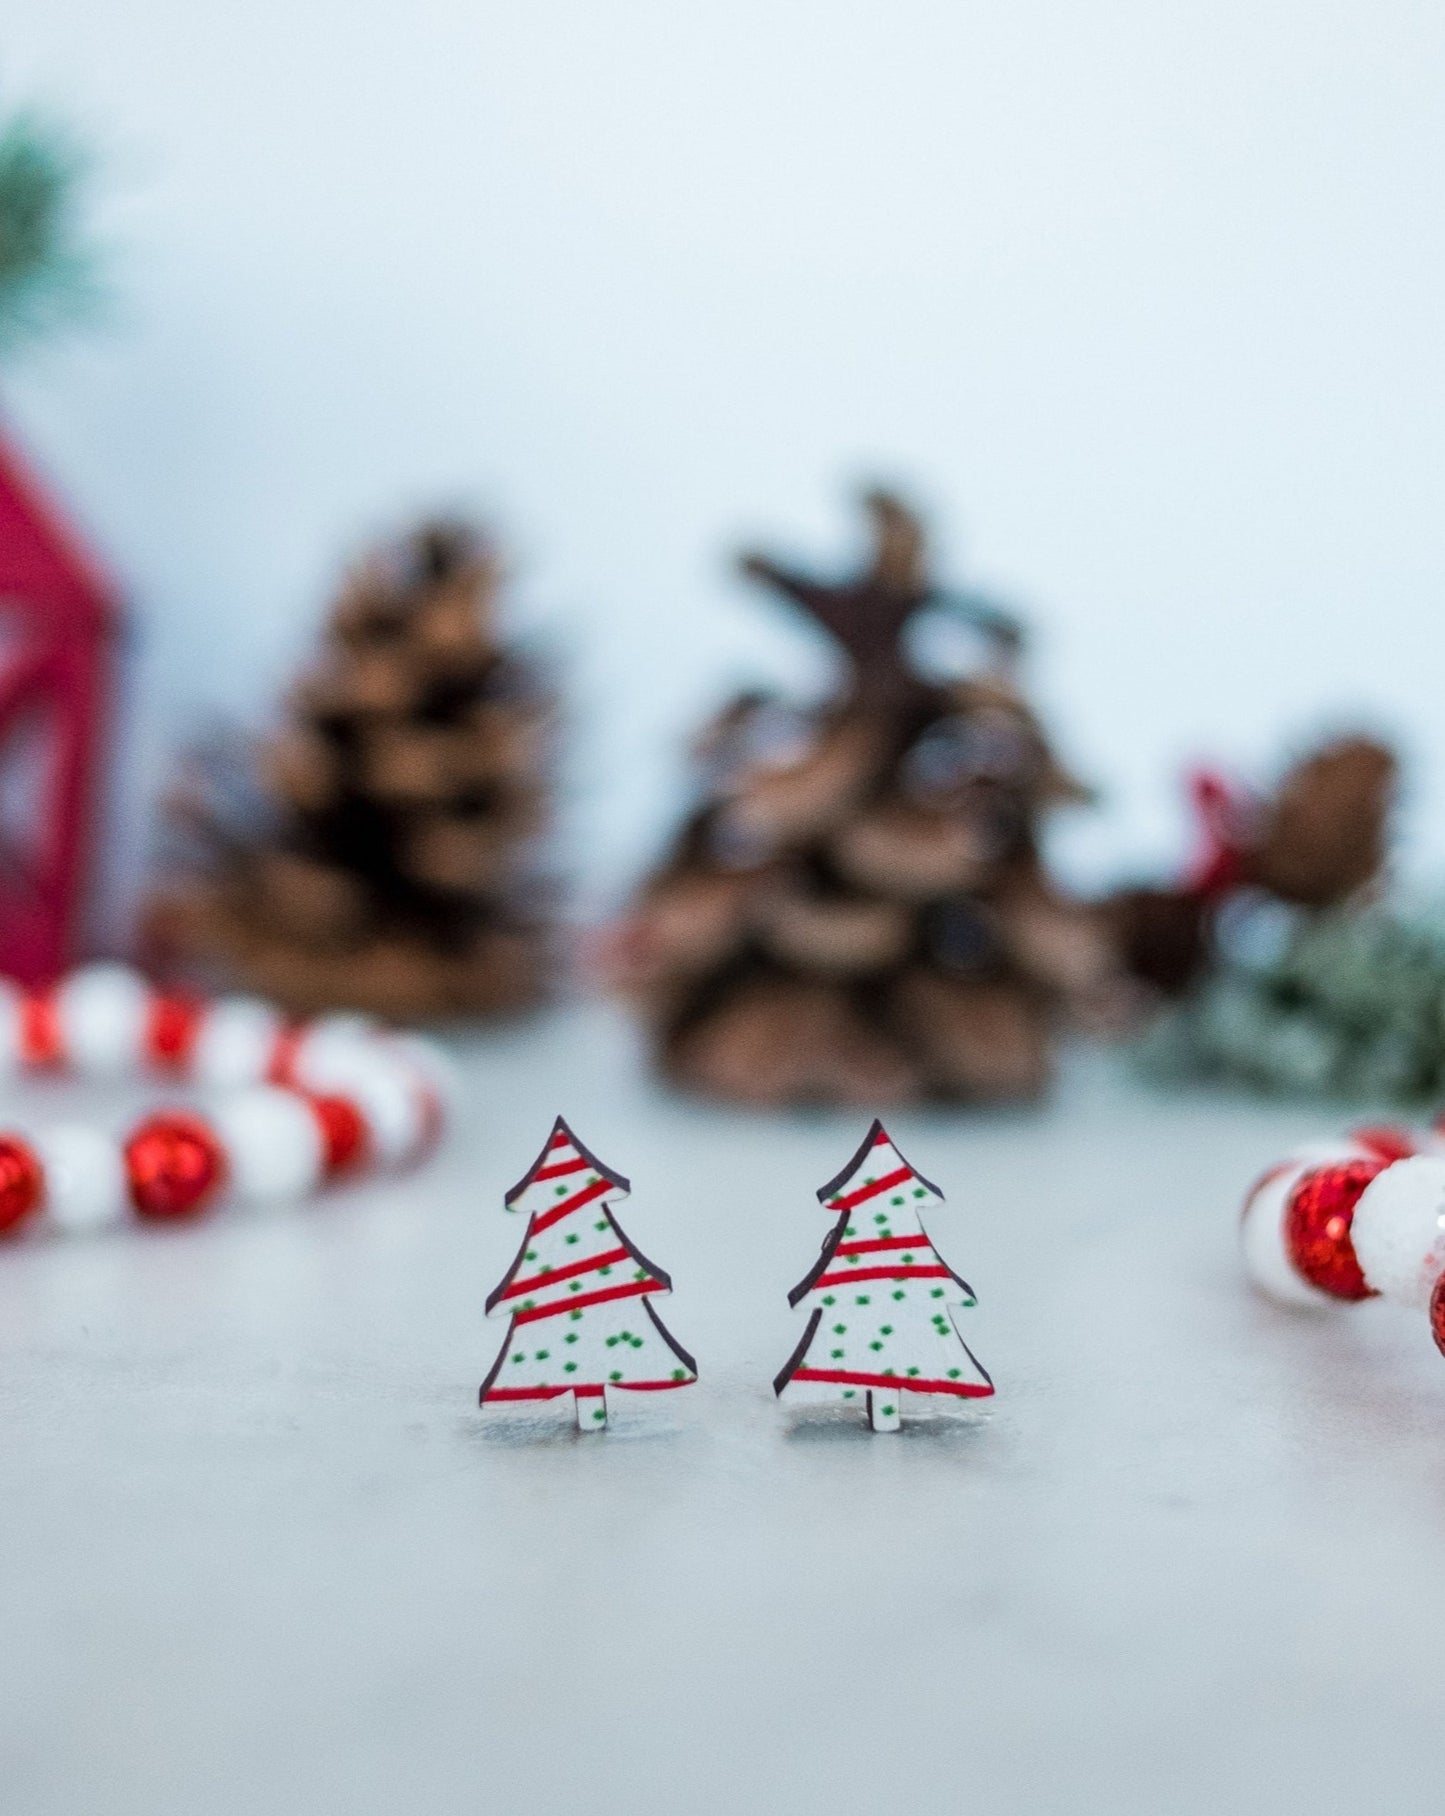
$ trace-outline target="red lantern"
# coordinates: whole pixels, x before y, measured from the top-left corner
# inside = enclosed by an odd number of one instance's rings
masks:
[[[120,620],[115,596],[40,495],[10,446],[0,437],[0,972],[32,987],[57,979],[74,957],[110,694],[113,640]]]

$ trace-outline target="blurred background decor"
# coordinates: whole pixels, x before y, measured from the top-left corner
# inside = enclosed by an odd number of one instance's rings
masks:
[[[1438,902],[1408,900],[1395,904],[1379,901],[1318,913],[1288,908],[1272,914],[1259,902],[1247,903],[1236,927],[1226,921],[1221,964],[1185,1002],[1162,1019],[1143,1049],[1151,1072],[1178,1082],[1194,1079],[1218,1080],[1281,1096],[1322,1096],[1360,1103],[1437,1106],[1445,1100],[1445,908]]]
[[[347,1016],[299,1026],[257,998],[205,999],[157,992],[127,965],[101,962],[75,969],[52,989],[26,994],[0,981],[0,1070],[9,1086],[0,1136],[0,1238],[37,1234],[91,1235],[131,1222],[181,1224],[230,1203],[280,1203],[305,1199],[324,1186],[417,1161],[437,1145],[449,1113],[450,1067],[418,1036],[399,1037]],[[55,1117],[53,1095],[47,1108],[14,1103],[15,1085],[29,1075],[130,1093],[148,1084],[200,1092],[200,1104]]]
[[[22,110],[0,122],[0,352],[8,353],[82,316],[96,299],[95,260],[81,220],[81,187],[86,165],[83,154],[62,127],[36,113]]]
[[[291,693],[285,724],[258,744],[219,741],[196,756],[173,794],[174,862],[148,908],[145,937],[161,963],[244,984],[302,1015],[341,1007],[406,1020],[510,1014],[533,1006],[546,992],[552,959],[547,893],[539,873],[538,836],[546,823],[552,702],[536,664],[503,642],[496,620],[502,566],[494,546],[465,523],[431,522],[373,553],[347,576],[330,616],[321,654]]]
[[[1183,878],[1174,885],[1124,887],[1105,899],[1104,914],[1128,972],[1150,994],[1167,999],[1187,995],[1221,962],[1220,925],[1232,914],[1236,924],[1251,906],[1267,902],[1312,913],[1363,900],[1378,883],[1387,858],[1398,767],[1394,752],[1373,738],[1353,735],[1329,741],[1292,764],[1271,793],[1234,786],[1213,769],[1196,770],[1189,784],[1198,824],[1198,849]]]
[[[741,1102],[882,1105],[935,1097],[956,1101],[1032,1098],[1046,1083],[1054,1027],[1071,1012],[1100,1012],[1116,984],[1113,948],[1096,916],[1049,877],[1040,852],[1040,827],[1051,809],[1087,796],[1059,762],[1016,677],[1020,627],[985,599],[940,588],[929,576],[922,524],[898,497],[876,490],[866,497],[873,547],[857,574],[826,581],[757,553],[744,558],[743,571],[825,628],[847,660],[842,685],[817,707],[758,692],[740,693],[697,740],[702,796],[612,940],[613,975],[647,1022],[658,1069],[682,1088]],[[925,673],[908,637],[924,610],[960,617],[976,630],[982,651],[972,671],[942,680]]]
[[[1406,0],[1342,0],[1324,29],[1312,8],[1163,9],[917,5],[896,16],[739,0],[725,9],[567,7],[566,55],[548,11],[467,8],[366,0],[359,11],[261,0],[232,18],[167,0],[48,0],[6,20],[7,89],[57,99],[106,158],[93,186],[97,235],[123,257],[124,314],[113,330],[6,378],[7,409],[42,471],[56,475],[122,573],[137,638],[111,865],[127,869],[174,753],[212,722],[257,724],[305,646],[330,557],[364,524],[402,520],[434,499],[484,499],[526,552],[514,623],[546,605],[583,710],[568,728],[576,755],[565,842],[590,911],[614,908],[678,816],[676,749],[753,666],[811,698],[820,666],[805,637],[747,604],[719,556],[753,525],[820,551],[844,547],[835,500],[856,477],[887,472],[930,507],[967,501],[968,547],[955,553],[938,509],[939,567],[1024,603],[1035,628],[1028,692],[1104,793],[1107,811],[1063,818],[1051,856],[1078,891],[1095,894],[1170,849],[1179,763],[1216,749],[1263,773],[1283,726],[1369,722],[1409,740],[1414,770],[1400,852],[1427,888],[1445,869],[1445,739],[1436,674],[1445,439],[1445,340],[1438,331],[1445,230],[1419,179],[1445,157],[1445,26]]]
[[[1355,736],[1330,741],[1292,765],[1272,793],[1250,794],[1206,773],[1195,778],[1194,792],[1203,827],[1201,850],[1187,877],[1177,887],[1122,889],[1104,905],[1132,971],[1163,1009],[1141,1049],[1147,1069],[1157,1078],[1220,1080],[1275,1094],[1332,1096],[1364,1102],[1430,1102],[1445,1096],[1445,914],[1438,905],[1390,882],[1398,762],[1393,750],[1371,738]]]
[[[29,471],[7,427],[0,423],[0,973],[30,985],[46,985],[64,971],[80,934],[111,694],[114,638],[120,621],[116,593]],[[63,132],[34,115],[17,114],[0,127],[0,356],[10,356],[76,317],[94,297],[93,263],[79,222],[79,188],[84,162]]]
[[[1445,9],[1402,0],[957,4],[485,5],[416,0],[51,0],[6,11],[3,81],[63,103],[105,158],[94,229],[126,257],[115,330],[4,371],[5,421],[123,573],[135,638],[96,908],[124,946],[165,778],[214,724],[262,728],[319,634],[331,558],[363,524],[407,523],[432,500],[485,500],[525,556],[507,596],[508,638],[545,617],[567,659],[569,778],[557,808],[579,916],[613,916],[687,810],[677,752],[717,706],[761,673],[780,701],[736,714],[745,742],[796,755],[865,720],[812,613],[762,608],[721,557],[749,532],[842,558],[844,489],[876,472],[927,508],[934,573],[1022,603],[1033,631],[1024,687],[1000,638],[937,688],[1011,694],[992,716],[1087,764],[1101,810],[1055,815],[1038,870],[1108,954],[1116,883],[1172,888],[1179,766],[1206,751],[1264,778],[1285,728],[1371,725],[1412,753],[1387,897],[1292,908],[1195,865],[1181,904],[1193,991],[1279,967],[1282,933],[1407,920],[1445,874],[1441,600],[1445,587],[1445,214],[1428,174],[1445,166]],[[1063,1064],[1042,1113],[883,1112],[950,1192],[980,1289],[979,1346],[1013,1396],[974,1431],[886,1457],[760,1416],[760,1363],[787,1347],[788,1215],[875,1113],[776,1115],[706,1106],[640,1077],[628,1015],[573,1003],[533,1024],[456,1035],[462,1114],[425,1179],[371,1179],[345,1215],[201,1219],[171,1239],[19,1244],[0,1270],[6,1816],[291,1810],[474,1816],[478,1785],[532,1810],[669,1811],[924,1809],[956,1766],[959,1709],[969,1709],[968,1789],[989,1815],[1298,1816],[1345,1808],[1438,1816],[1442,1372],[1425,1324],[1372,1301],[1335,1339],[1243,1299],[1230,1266],[1241,1186],[1337,1118],[1218,1091],[1150,1092],[1126,1065]],[[489,1435],[462,1407],[484,1280],[514,1246],[477,1208],[478,1188],[527,1164],[508,1133],[564,1101],[611,1152],[651,1156],[635,1234],[677,1268],[711,1384],[646,1410],[656,1437],[597,1460]],[[808,1041],[760,1042],[753,1096],[931,1087],[918,1016],[890,1043],[814,955],[780,992],[816,991],[858,1048],[807,1078]],[[280,850],[287,798],[237,745],[203,779],[233,844],[186,833],[202,895]],[[1015,1084],[1038,1077],[1054,1022],[1097,1013],[1094,990],[1033,992],[1009,971]],[[674,956],[643,990],[654,1054],[674,1065],[670,995],[690,980]],[[855,885],[863,931],[916,930],[928,907]],[[896,1685],[909,1717],[860,1729],[845,1678]],[[648,1710],[646,1784],[631,1726],[556,1716],[595,1705],[600,1666],[614,1706]],[[1000,922],[980,878],[946,948]],[[56,1090],[23,1068],[3,1093],[17,1116]],[[811,908],[812,836],[780,844]],[[1233,849],[1236,791],[1207,784],[1205,801]],[[188,962],[244,975],[231,946],[196,943]],[[734,796],[722,752],[698,800],[726,811]],[[884,795],[916,808],[899,760],[876,760]],[[948,536],[951,501],[968,501],[967,566]],[[864,1554],[888,1559],[861,1593],[839,1593]],[[834,1668],[800,1672],[785,1626]],[[701,897],[736,880],[690,857]],[[978,987],[930,959],[925,982]]]

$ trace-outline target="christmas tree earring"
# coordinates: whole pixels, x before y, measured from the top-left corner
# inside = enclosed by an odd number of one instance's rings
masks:
[[[671,1279],[634,1246],[614,1217],[612,1207],[628,1197],[631,1184],[585,1149],[560,1116],[530,1171],[505,1196],[506,1209],[526,1215],[528,1228],[515,1260],[486,1303],[488,1317],[509,1319],[506,1339],[478,1395],[481,1405],[551,1400],[571,1393],[580,1430],[605,1430],[608,1390],[656,1391],[691,1385],[697,1378],[696,1364],[653,1312],[651,1297],[671,1291]]]
[[[815,1265],[789,1295],[790,1305],[810,1307],[809,1322],[796,1350],[773,1384],[780,1400],[806,1404],[862,1403],[874,1431],[898,1431],[904,1407],[917,1404],[911,1396],[989,1397],[995,1392],[991,1379],[958,1335],[950,1308],[974,1305],[972,1289],[940,1259],[924,1228],[920,1213],[943,1200],[942,1193],[904,1160],[877,1119],[852,1159],[816,1196],[836,1218]]]

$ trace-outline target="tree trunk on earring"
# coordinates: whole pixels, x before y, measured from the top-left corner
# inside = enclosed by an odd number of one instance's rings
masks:
[[[898,1394],[869,1391],[867,1406],[870,1425],[874,1431],[897,1431],[901,1429],[901,1421],[899,1409],[899,1398]]]
[[[600,1432],[606,1428],[607,1416],[605,1390],[578,1391],[573,1394],[578,1432]]]

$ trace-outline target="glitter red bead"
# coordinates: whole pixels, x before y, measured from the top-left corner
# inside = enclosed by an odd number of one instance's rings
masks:
[[[225,1153],[215,1135],[201,1117],[182,1112],[162,1112],[143,1121],[125,1144],[124,1155],[131,1201],[139,1217],[155,1221],[178,1221],[196,1215],[221,1191],[226,1179]]]
[[[1283,1231],[1289,1259],[1298,1273],[1318,1289],[1341,1300],[1358,1301],[1375,1295],[1373,1289],[1367,1284],[1350,1240],[1350,1230],[1356,1206],[1365,1188],[1389,1163],[1383,1159],[1363,1158],[1313,1169],[1302,1176],[1292,1192],[1284,1216]]]
[[[370,1158],[370,1134],[362,1113],[349,1099],[335,1095],[312,1096],[309,1101],[321,1132],[323,1145],[323,1171],[328,1178],[336,1177],[360,1166]]]
[[[44,1175],[39,1159],[27,1143],[13,1136],[0,1136],[0,1234],[8,1234],[18,1229],[39,1209],[44,1197]]]
[[[128,966],[106,962],[79,968],[49,988],[27,989],[0,974],[0,1075],[42,1073],[102,1083],[167,1079],[208,1092],[204,1114],[174,1108],[130,1125],[128,1134],[69,1120],[31,1134],[25,1121],[0,1134],[0,1233],[34,1225],[64,1236],[98,1231],[134,1216],[146,1221],[181,1223],[207,1213],[220,1202],[301,1201],[325,1184],[418,1160],[437,1136],[443,1108],[439,1059],[420,1038],[397,1038],[358,1016],[290,1023],[275,1006],[250,996],[207,998],[184,991],[160,992]]]
[[[1429,1311],[1431,1329],[1434,1340],[1438,1349],[1445,1355],[1445,1273],[1436,1282],[1431,1297]]]

